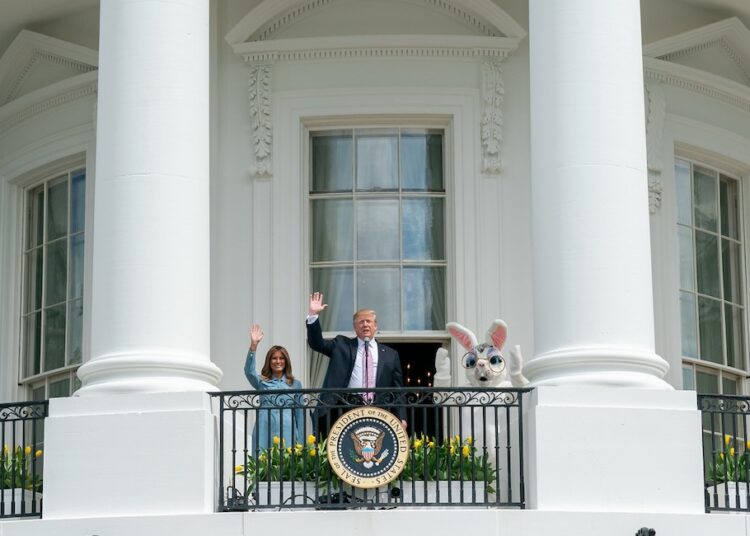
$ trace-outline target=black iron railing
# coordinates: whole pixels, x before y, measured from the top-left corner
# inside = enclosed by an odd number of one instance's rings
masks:
[[[451,506],[471,506],[525,508],[525,479],[523,403],[530,389],[499,389],[421,388],[405,390],[372,389],[374,400],[365,405],[362,390],[295,390],[226,392],[213,394],[218,405],[220,417],[219,467],[221,473],[218,494],[220,511],[296,508],[332,509]],[[333,472],[327,450],[327,437],[339,416],[362,407],[386,409],[398,420],[406,420],[407,432],[401,442],[405,456],[403,471],[392,482],[366,488],[344,482]],[[370,455],[377,463],[393,454],[372,439]],[[350,451],[356,461],[370,460],[364,450]],[[367,433],[366,426],[346,431],[347,436]]]
[[[750,397],[727,395],[698,395],[698,407],[702,413],[702,438],[703,448],[706,512],[715,511],[750,511],[750,438],[748,427],[750,412]]]
[[[0,518],[17,517],[40,517],[42,510],[42,451],[41,447],[44,421],[48,414],[48,401],[23,402],[0,404],[0,443],[2,447],[0,454]]]

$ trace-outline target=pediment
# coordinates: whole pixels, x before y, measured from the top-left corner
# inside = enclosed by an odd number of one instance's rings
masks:
[[[249,62],[294,59],[388,56],[392,55],[405,56],[504,56],[516,48],[526,33],[522,27],[491,0],[354,0],[264,0],[240,20],[225,37],[236,53],[243,56]]]
[[[725,20],[658,41],[643,47],[645,56],[672,63],[714,75],[750,87],[750,31],[737,17]]]
[[[97,69],[98,61],[98,53],[88,48],[23,29],[0,59],[0,107],[23,96],[56,83]]]

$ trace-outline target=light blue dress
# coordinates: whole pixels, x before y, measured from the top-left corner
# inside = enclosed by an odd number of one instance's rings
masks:
[[[295,395],[261,395],[256,421],[253,431],[253,453],[256,445],[261,449],[268,449],[273,443],[274,435],[283,440],[285,447],[294,447],[295,443],[300,443],[304,445],[304,413],[301,394]],[[276,379],[264,380],[257,374],[255,352],[248,351],[244,371],[247,378],[252,386],[258,391],[293,389],[301,389],[303,384],[298,380],[294,380],[291,386],[287,383],[286,376]]]

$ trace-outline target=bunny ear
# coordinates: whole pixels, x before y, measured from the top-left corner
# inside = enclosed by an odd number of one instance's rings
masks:
[[[468,351],[477,346],[477,340],[475,335],[468,329],[454,322],[451,322],[446,325],[446,329],[450,334],[462,347]]]
[[[507,326],[504,321],[500,319],[496,319],[491,325],[487,333],[488,339],[492,341],[493,345],[499,350],[501,350],[506,340],[507,336]]]

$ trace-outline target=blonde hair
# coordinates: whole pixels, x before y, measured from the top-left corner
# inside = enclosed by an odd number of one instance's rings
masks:
[[[377,316],[376,311],[375,311],[371,309],[360,309],[353,314],[353,322],[356,322],[357,318],[362,315],[369,314],[367,315],[372,315],[374,320],[377,321]]]

